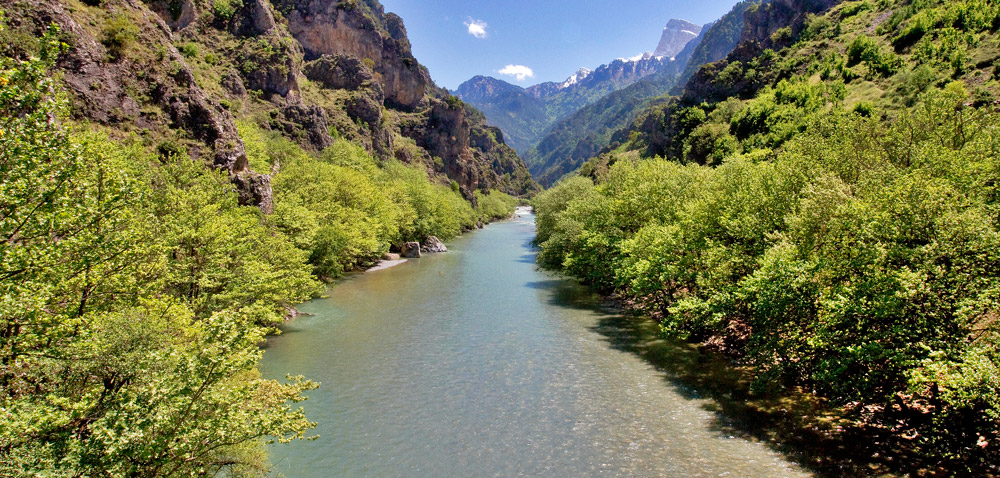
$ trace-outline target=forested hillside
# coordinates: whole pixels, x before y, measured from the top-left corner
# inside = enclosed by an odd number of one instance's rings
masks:
[[[402,241],[422,241],[431,234],[445,240],[491,220],[510,216],[518,195],[536,189],[522,162],[478,113],[436,87],[411,55],[402,22],[374,2],[282,3],[277,10],[269,1],[5,1],[0,2],[0,343],[0,476],[261,476],[269,472],[266,443],[307,437],[312,426],[296,403],[317,384],[296,376],[281,382],[263,379],[257,369],[263,338],[330,279],[373,264]],[[318,55],[304,46],[312,33],[295,16],[309,9],[313,21],[332,14],[335,34],[323,44],[338,50]]]
[[[1000,300],[998,185],[1000,140],[997,73],[1000,62],[1000,6],[988,1],[858,1],[835,4],[786,0],[749,8],[739,46],[724,60],[702,68],[687,83],[682,96],[650,110],[614,137],[621,145],[587,162],[578,175],[563,181],[537,198],[539,262],[565,271],[655,316],[666,334],[680,336],[725,353],[748,371],[754,394],[767,395],[797,388],[822,398],[846,420],[828,433],[871,438],[851,444],[872,457],[870,464],[839,473],[862,475],[885,472],[913,475],[994,476],[1000,473]]]
[[[544,186],[550,186],[563,176],[579,168],[584,162],[609,145],[612,135],[631,121],[637,111],[643,111],[668,92],[675,85],[676,73],[671,71],[653,75],[627,87],[609,94],[582,108],[551,126],[545,136],[524,155],[531,166],[534,179]]]

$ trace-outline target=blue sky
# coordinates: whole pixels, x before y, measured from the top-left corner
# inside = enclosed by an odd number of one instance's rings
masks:
[[[417,59],[429,69],[432,77],[438,85],[453,89],[475,75],[493,76],[523,86],[549,81],[563,81],[581,67],[593,68],[619,57],[629,57],[654,50],[659,40],[662,29],[670,18],[681,18],[697,24],[704,24],[717,19],[730,10],[737,0],[702,0],[698,1],[658,0],[619,1],[611,0],[579,0],[571,2],[548,0],[432,0],[382,0],[385,10],[400,15],[403,19]],[[529,68],[533,76],[526,76]]]

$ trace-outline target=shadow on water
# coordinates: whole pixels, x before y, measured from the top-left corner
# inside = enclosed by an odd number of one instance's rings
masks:
[[[522,263],[533,264],[537,264],[537,260],[538,252],[532,252],[519,257],[515,262]]]
[[[655,367],[682,396],[692,400],[708,399],[702,407],[713,413],[712,430],[722,435],[760,441],[818,476],[829,477],[860,476],[880,476],[903,465],[888,463],[873,457],[872,437],[852,429],[840,430],[835,414],[823,408],[819,400],[809,394],[794,392],[766,397],[752,394],[746,374],[722,356],[700,350],[696,346],[679,340],[666,338],[660,332],[658,324],[647,317],[623,312],[620,307],[573,281],[559,278],[525,284],[529,287],[551,291],[552,305],[600,313],[598,323],[590,329],[604,337],[610,347],[636,355]]]

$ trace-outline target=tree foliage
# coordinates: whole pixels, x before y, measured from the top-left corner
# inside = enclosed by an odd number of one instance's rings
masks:
[[[268,220],[307,253],[317,275],[323,278],[334,278],[357,267],[374,264],[394,245],[407,241],[420,241],[432,235],[446,241],[474,227],[479,220],[484,222],[512,215],[516,200],[500,191],[474,192],[479,204],[475,208],[451,185],[435,184],[424,170],[395,161],[380,164],[361,147],[342,140],[315,156],[305,152],[295,143],[277,134],[263,130],[251,122],[240,122],[240,129],[251,155],[251,163],[267,167],[274,166],[278,171],[273,183],[275,195],[275,215]]]
[[[53,29],[44,40],[43,57],[24,60],[0,59],[0,275],[0,476],[204,476],[226,472],[243,475],[262,473],[266,469],[260,446],[267,441],[300,438],[313,426],[294,405],[314,384],[297,376],[286,383],[261,378],[256,369],[264,332],[283,315],[283,307],[307,298],[315,288],[302,253],[283,236],[262,223],[257,209],[238,206],[224,178],[187,159],[169,158],[163,163],[134,144],[116,144],[100,133],[77,134],[60,123],[64,102],[46,71],[60,47]]]
[[[664,332],[714,344],[733,353],[754,370],[758,392],[797,383],[854,410],[877,410],[873,422],[914,438],[919,451],[948,469],[979,473],[996,469],[1000,431],[1000,384],[997,380],[1000,323],[996,319],[1000,289],[1000,225],[996,190],[1000,144],[999,114],[971,107],[965,87],[957,83],[925,93],[912,113],[890,120],[810,107],[811,86],[782,87],[753,101],[793,105],[797,133],[781,136],[780,149],[728,157],[716,168],[655,159],[616,162],[599,185],[581,177],[566,180],[536,198],[541,262],[562,269],[596,286],[631,297],[661,321]],[[734,118],[747,118],[757,107],[749,106]]]

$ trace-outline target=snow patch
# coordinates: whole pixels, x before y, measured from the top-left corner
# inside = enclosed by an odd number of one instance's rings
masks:
[[[563,89],[569,87],[578,83],[583,80],[590,75],[593,71],[589,69],[585,68],[580,68],[577,72],[561,84],[559,85],[559,89]]]

